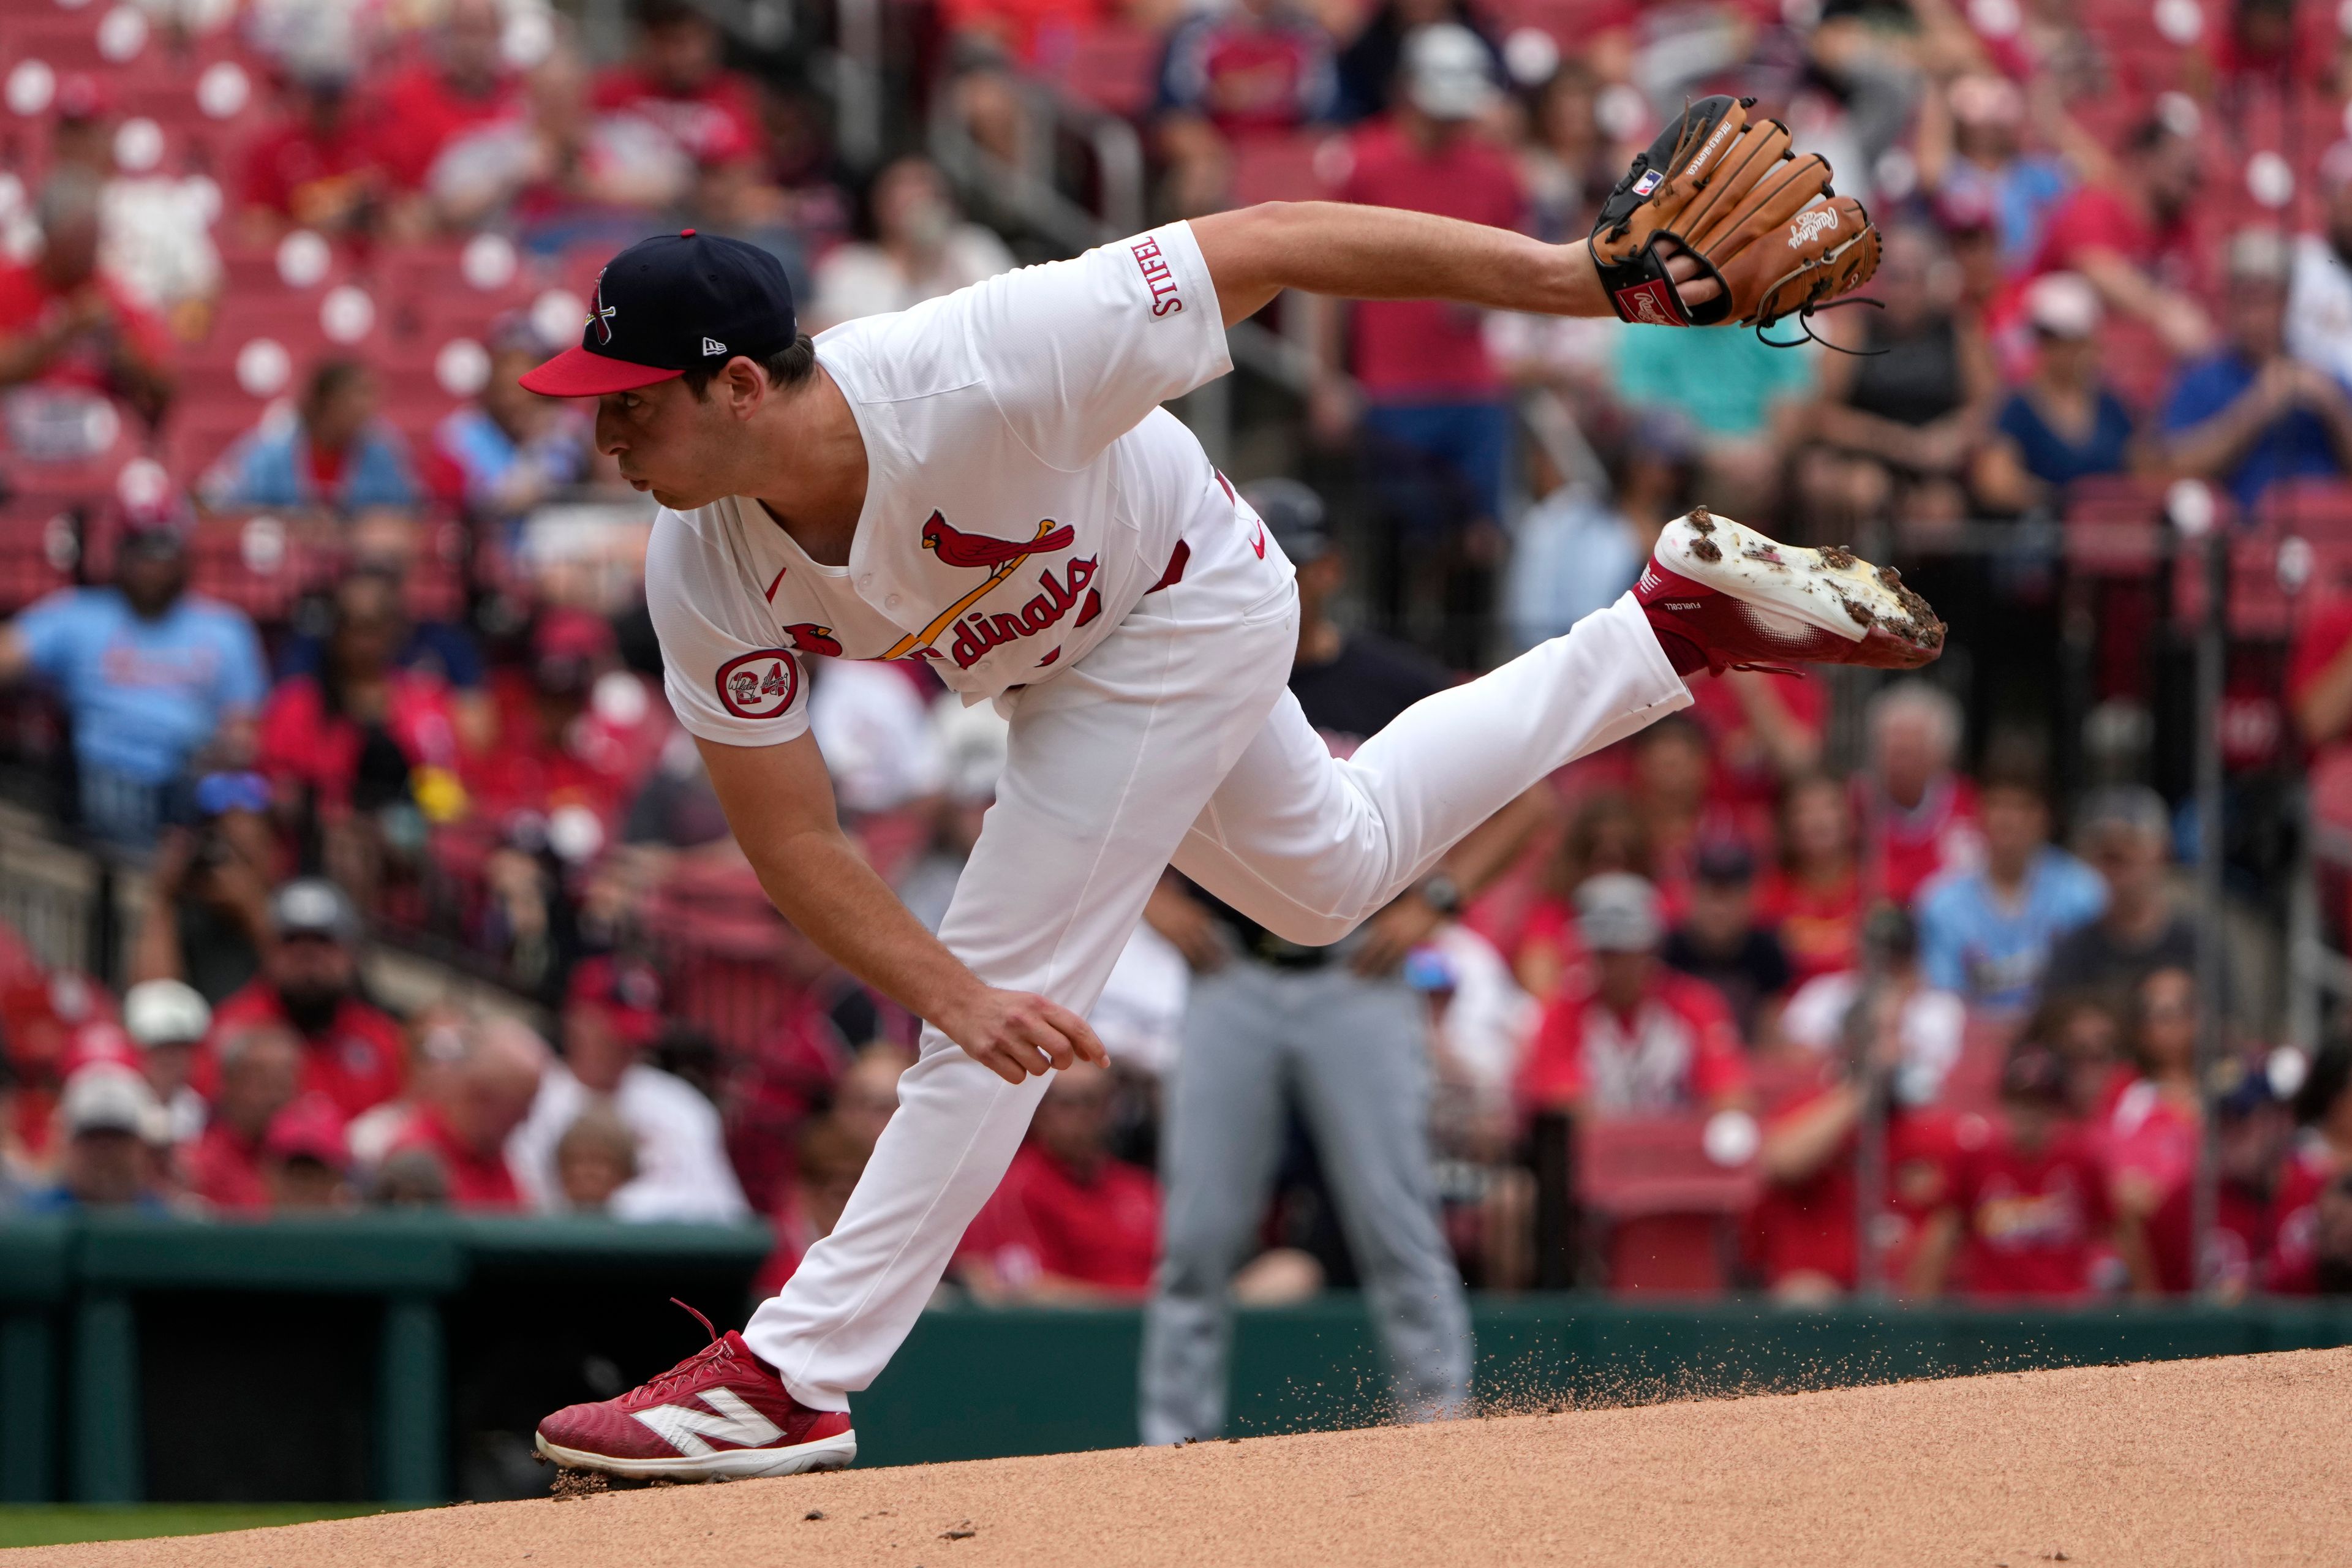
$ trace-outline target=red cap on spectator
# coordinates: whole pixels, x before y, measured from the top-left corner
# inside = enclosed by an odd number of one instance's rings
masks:
[[[102,1062],[115,1064],[137,1069],[142,1066],[141,1053],[127,1033],[120,1026],[109,1020],[96,1019],[82,1024],[70,1033],[60,1066],[61,1074],[68,1077],[85,1067]]]
[[[54,100],[58,119],[68,123],[82,123],[105,118],[112,109],[110,96],[100,79],[87,72],[72,72],[62,77],[58,83]]]
[[[600,956],[584,959],[573,968],[567,990],[567,1006],[593,1006],[603,1012],[611,1026],[626,1040],[643,1047],[658,1037],[662,1025],[660,981],[649,966],[634,961]]]
[[[302,1096],[280,1110],[268,1124],[263,1142],[264,1152],[278,1159],[310,1158],[340,1172],[349,1167],[350,1158],[344,1121],[332,1101],[317,1092]]]
[[[531,641],[535,680],[549,692],[579,692],[585,689],[596,672],[597,664],[613,652],[616,643],[610,623],[587,610],[553,605],[541,611],[533,630]]]

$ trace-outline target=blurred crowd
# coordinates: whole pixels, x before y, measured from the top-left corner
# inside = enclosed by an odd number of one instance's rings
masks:
[[[1281,398],[1251,399],[1231,468],[1316,479],[1254,496],[1302,571],[1301,700],[1341,748],[1423,693],[1565,627],[1630,586],[1662,524],[1698,500],[1802,542],[1889,540],[1955,629],[1936,677],[1878,689],[1841,743],[1827,681],[1747,671],[1701,682],[1695,708],[1563,773],[1499,817],[1446,887],[1416,889],[1331,952],[1288,948],[1169,879],[1095,1015],[1114,1068],[1062,1076],[953,1278],[982,1300],[1140,1300],[1163,1251],[1162,1134],[1213,985],[1344,972],[1423,1048],[1428,1177],[1447,1250],[1471,1284],[1831,1295],[1871,1279],[1916,1295],[2352,1289],[2352,1057],[2278,1047],[2263,968],[2186,905],[2176,769],[2150,749],[2174,592],[2140,537],[2088,572],[2039,522],[2158,530],[2160,512],[2305,546],[2308,600],[2232,641],[2223,742],[2245,822],[2279,775],[2331,779],[2352,754],[2352,612],[2321,571],[2352,531],[2352,162],[2338,17],[2307,0],[961,0],[887,12],[925,112],[1031,164],[1036,93],[1130,119],[1159,219],[1260,199],[1331,196],[1580,237],[1626,161],[1690,95],[1741,91],[1828,156],[1886,232],[1874,302],[1803,324],[1821,344],[1383,303],[1271,307],[1305,371]],[[611,480],[583,410],[523,394],[514,374],[572,338],[604,256],[656,228],[702,224],[780,256],[812,329],[912,304],[1051,251],[1001,200],[911,153],[850,169],[803,55],[737,40],[688,0],[637,0],[616,51],[536,0],[158,0],[113,7],[0,2],[0,739],[15,830],[66,837],[144,895],[113,986],[0,935],[0,1205],[236,1215],[402,1205],[771,1225],[772,1285],[830,1228],[892,1108],[916,1022],[832,966],[768,909],[665,701],[639,580],[648,511]],[[855,838],[933,924],[992,795],[1004,732],[909,668],[812,658],[812,720]],[[1378,1270],[1298,1075],[1234,1293],[1278,1301]],[[2054,688],[2077,643],[2109,747],[2084,757]],[[418,959],[467,982],[441,1003],[392,982]],[[2207,1256],[2193,1257],[2196,1171],[2220,1172]],[[2232,868],[2270,865],[2233,817]]]

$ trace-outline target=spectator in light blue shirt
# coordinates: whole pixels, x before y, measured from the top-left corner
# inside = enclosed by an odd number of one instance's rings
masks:
[[[83,826],[94,836],[124,847],[143,848],[152,841],[167,794],[204,752],[236,766],[250,749],[250,724],[267,693],[267,679],[256,631],[241,611],[186,593],[185,514],[157,513],[130,517],[120,539],[115,585],[56,592],[0,628],[0,680],[37,673],[56,689],[69,716],[79,780]]]
[[[267,420],[241,437],[217,462],[198,486],[207,504],[215,507],[318,507],[350,513],[374,507],[407,507],[423,499],[403,437],[378,416],[379,389],[373,371],[356,360],[329,360],[313,370],[291,419]]]
[[[562,400],[543,397],[523,389],[517,379],[559,347],[543,342],[524,320],[509,320],[495,328],[488,378],[478,397],[444,418],[434,432],[434,449],[459,476],[465,506],[475,518],[504,521],[519,519],[553,494],[584,480],[592,456],[592,422]]]
[[[1989,780],[1982,792],[1980,814],[1987,851],[1982,868],[1940,877],[1921,891],[1916,906],[1923,968],[1929,984],[1958,994],[1973,1007],[2019,1011],[2031,1004],[2053,947],[2060,937],[2098,917],[2106,897],[2099,876],[2078,858],[2049,844],[2050,810],[2037,784],[2020,775]]]

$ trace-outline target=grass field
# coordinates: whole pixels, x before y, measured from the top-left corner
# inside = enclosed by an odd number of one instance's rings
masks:
[[[155,1504],[114,1507],[0,1505],[0,1549],[98,1541],[142,1539],[203,1534],[389,1512],[383,1504]]]

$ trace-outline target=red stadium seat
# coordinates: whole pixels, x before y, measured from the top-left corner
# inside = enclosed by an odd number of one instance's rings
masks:
[[[2153,573],[2168,546],[2164,518],[2165,486],[2159,481],[2120,475],[2076,481],[2070,493],[2063,522],[2063,548],[2072,570],[2094,576],[2144,577]]]
[[[1705,1116],[1616,1120],[1588,1119],[1577,1131],[1578,1196],[1587,1210],[1609,1223],[1605,1251],[1610,1288],[1615,1291],[1701,1294],[1719,1291],[1726,1284],[1727,1221],[1753,1205],[1757,1180],[1752,1164],[1726,1169],[1710,1159],[1703,1147]]]
[[[1139,118],[1149,110],[1157,91],[1157,79],[1162,46],[1160,36],[1149,28],[1110,24],[1076,33],[1068,44],[1069,54],[1052,73],[1069,94],[1097,108],[1130,119]]]
[[[1300,201],[1328,197],[1333,183],[1328,174],[1332,157],[1325,149],[1334,142],[1328,132],[1307,132],[1287,136],[1239,140],[1232,147],[1231,195],[1234,206],[1242,207],[1266,201]]]

